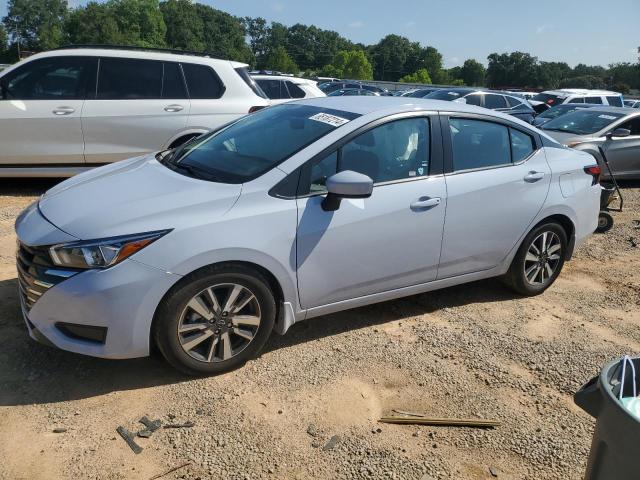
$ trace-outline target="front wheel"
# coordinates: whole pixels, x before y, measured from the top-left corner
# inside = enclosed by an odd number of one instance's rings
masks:
[[[257,272],[241,266],[211,267],[195,274],[166,297],[158,311],[154,327],[155,341],[163,355],[171,365],[187,374],[195,375],[223,373],[238,367],[258,354],[266,342],[275,322],[276,310],[275,300],[266,280]]]
[[[565,231],[558,223],[547,223],[537,227],[526,236],[513,260],[509,270],[505,276],[505,280],[510,287],[522,295],[531,296],[539,294],[548,288],[555,280],[563,267],[567,246],[567,237]]]
[[[612,215],[605,211],[600,211],[598,221],[598,225],[596,229],[596,233],[604,233],[608,231],[613,227],[614,221]]]

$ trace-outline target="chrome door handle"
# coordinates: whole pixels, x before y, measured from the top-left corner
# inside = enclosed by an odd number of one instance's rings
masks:
[[[545,176],[544,172],[541,172],[531,171],[524,177],[524,181],[528,183],[532,183],[540,180]]]
[[[61,116],[63,115],[67,115],[71,114],[75,112],[75,109],[71,107],[70,107],[63,106],[55,108],[52,112],[53,114]]]
[[[424,209],[434,207],[441,203],[441,198],[437,197],[427,198],[429,197],[424,197],[410,204],[411,209]]]
[[[183,110],[184,107],[182,105],[174,104],[173,105],[169,105],[165,107],[164,108],[165,111],[170,112],[178,112],[182,110]]]

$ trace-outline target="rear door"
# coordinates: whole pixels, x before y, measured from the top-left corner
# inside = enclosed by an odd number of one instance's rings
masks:
[[[84,163],[83,150],[83,136],[81,124],[81,116],[87,86],[95,76],[96,58],[73,56],[53,56],[29,62],[3,76],[0,80],[2,87],[2,95],[0,101],[0,165],[79,164]]]
[[[516,125],[490,117],[471,115],[443,117],[443,137],[445,144],[445,159],[447,194],[447,207],[442,249],[438,279],[491,269],[499,265],[526,231],[542,207],[547,195],[551,178],[551,172],[538,138]]]
[[[304,165],[299,181],[298,216],[296,259],[299,294],[303,308],[310,308],[435,280],[439,261],[446,202],[446,189],[441,170],[441,149],[438,116],[429,117],[416,117],[393,120],[364,131],[338,149],[328,152]],[[326,193],[325,179],[341,170],[357,171],[371,177],[374,183],[372,197],[364,199],[343,199],[337,211],[324,211],[321,205]]]
[[[85,157],[87,163],[108,163],[161,149],[176,133],[185,128],[190,109],[190,104],[184,82],[180,65],[176,63],[128,58],[102,57],[99,63],[96,87],[94,96],[86,101],[82,117],[85,145]]]

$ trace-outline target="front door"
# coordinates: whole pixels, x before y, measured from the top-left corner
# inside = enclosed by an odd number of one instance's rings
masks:
[[[81,126],[81,117],[84,101],[86,86],[95,68],[95,60],[83,57],[73,57],[54,56],[29,62],[3,76],[0,80],[2,94],[0,98],[0,165],[16,165],[23,166],[47,164],[80,164],[84,163],[83,152],[83,134]]]
[[[310,308],[430,281],[436,279],[446,203],[445,179],[440,175],[432,175],[434,151],[439,155],[439,135],[433,135],[432,127],[435,118],[416,117],[391,121],[361,134],[324,158],[309,162],[301,175],[298,203],[298,223],[296,257],[299,293],[303,309]],[[342,170],[353,170],[367,175],[375,181],[371,198],[343,200],[337,211],[324,211],[321,205],[325,195],[325,181],[328,176]]]
[[[106,57],[100,59],[97,87],[95,97],[86,99],[82,120],[85,143],[85,156],[87,163],[107,163],[132,157],[161,149],[175,135],[186,127],[190,106],[179,63]]]
[[[446,176],[447,190],[447,208],[442,251],[438,279],[490,269],[498,265],[507,255],[526,231],[544,204],[550,186],[551,172],[544,153],[533,136],[526,132],[503,124],[479,118],[450,118],[446,141],[450,142],[452,163]]]
[[[619,138],[613,138],[605,143],[603,147],[613,173],[622,177],[627,176],[632,176],[637,179],[640,175],[640,115],[616,127],[630,130],[630,136]]]

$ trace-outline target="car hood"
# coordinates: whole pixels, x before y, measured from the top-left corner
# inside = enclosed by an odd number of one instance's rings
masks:
[[[200,222],[209,222],[217,215],[224,215],[234,204],[241,192],[241,185],[220,184],[187,177],[171,170],[156,161],[152,154],[127,160],[89,171],[65,181],[46,192],[39,201],[39,210],[50,222],[65,232],[81,239],[93,239],[182,227],[186,225],[192,226]]]

